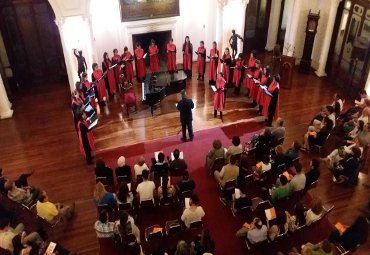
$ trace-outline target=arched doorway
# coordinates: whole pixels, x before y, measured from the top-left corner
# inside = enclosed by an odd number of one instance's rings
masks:
[[[15,1],[8,0],[0,2],[0,31],[4,40],[6,54],[9,60],[9,67],[14,75],[10,79],[10,89],[15,92],[17,87],[31,87],[63,81],[67,81],[67,76],[59,32],[55,22],[55,15],[48,1],[46,0],[33,0]]]

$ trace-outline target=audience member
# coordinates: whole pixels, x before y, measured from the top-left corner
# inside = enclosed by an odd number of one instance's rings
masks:
[[[153,179],[155,180],[159,180],[161,176],[162,177],[167,176],[168,178],[169,167],[167,162],[165,162],[165,156],[163,152],[160,152],[158,155],[158,161],[153,160],[153,164],[151,168],[151,174],[153,175]]]
[[[149,180],[149,171],[147,170],[143,170],[142,172],[143,182],[142,182],[138,185],[136,190],[140,203],[143,201],[152,200],[154,204],[154,196],[155,186],[154,182]]]
[[[298,162],[294,165],[296,173],[290,182],[291,191],[294,192],[299,191],[304,189],[306,184],[306,176],[304,172],[302,170],[302,165]]]
[[[179,241],[176,247],[176,251],[175,251],[174,255],[192,255],[191,249],[190,247],[185,241],[181,240],[182,241]]]
[[[114,183],[113,172],[111,168],[107,167],[104,160],[102,159],[98,159],[96,160],[95,175],[97,177],[105,177],[107,181],[108,185],[111,185],[111,187]]]
[[[352,225],[347,228],[343,233],[340,233],[337,229],[333,230],[331,234],[330,233],[329,241],[333,243],[339,244],[345,249],[350,251],[356,248],[358,246],[357,245],[365,243],[368,237],[369,233],[369,220],[362,216],[359,216]]]
[[[31,172],[23,174],[20,175],[17,180],[14,181],[16,186],[16,187],[21,188],[25,188],[29,187],[28,183],[28,179],[34,172],[35,171],[31,171]],[[4,187],[5,182],[9,179],[4,176],[4,172],[2,168],[0,168],[0,192],[5,193],[3,192],[7,192],[6,191]]]
[[[288,211],[285,211],[287,218],[288,228],[290,232],[294,232],[297,228],[306,224],[305,213],[305,208],[302,202],[298,202],[294,207],[293,214],[292,216]]]
[[[329,117],[325,117],[323,120],[323,126],[318,132],[312,129],[314,128],[310,127],[308,131],[304,136],[304,142],[301,149],[307,151],[309,151],[312,146],[317,145],[322,146],[325,142],[330,133],[330,132],[333,128],[333,122]]]
[[[121,176],[126,176],[127,179],[126,180],[127,182],[131,182],[131,167],[127,165],[126,166],[125,158],[124,156],[120,156],[117,161],[117,168],[115,169],[115,173],[116,177]]]
[[[286,176],[284,175],[280,175],[278,179],[281,185],[280,185],[277,187],[273,187],[271,191],[271,198],[273,202],[275,202],[280,199],[284,198],[291,195],[291,189]]]
[[[273,155],[272,169],[277,170],[277,167],[283,164],[285,164],[286,160],[286,157],[283,150],[283,146],[281,145],[277,145],[275,149],[275,155]]]
[[[300,153],[301,145],[297,140],[293,142],[292,145],[285,153],[286,166],[288,167],[292,166],[294,160],[295,160],[300,157]]]
[[[254,174],[256,179],[260,179],[263,173],[264,173],[271,170],[270,156],[268,155],[264,155],[261,161],[258,162],[254,168]]]
[[[326,158],[320,159],[323,161],[327,164],[327,167],[332,170],[333,169],[338,165],[341,160],[345,158],[347,154],[351,152],[351,147],[356,146],[354,145],[350,146],[342,146],[337,149],[333,150]]]
[[[18,188],[12,180],[7,180],[4,185],[5,190],[9,191],[8,192],[8,197],[12,200],[19,203],[26,205],[30,204],[33,201],[39,196],[40,190],[36,188],[31,187],[23,188]]]
[[[111,211],[115,208],[116,204],[116,201],[113,194],[111,192],[107,192],[104,186],[101,182],[99,182],[95,185],[94,196],[94,203],[96,206],[101,205],[107,205],[110,211]]]
[[[357,136],[355,141],[357,140],[362,147],[364,147],[370,144],[370,122],[365,125],[364,126],[363,130],[360,131]]]
[[[119,216],[119,220],[118,220],[115,222],[116,228],[118,231],[118,232],[122,239],[124,239],[124,237],[131,233],[135,235],[137,243],[140,243],[140,231],[138,227],[135,224],[133,217],[128,214],[127,212],[123,211],[121,211]]]
[[[14,248],[13,253],[15,255],[37,255],[45,251],[39,248],[41,248],[37,243],[40,239],[37,233],[35,231],[35,233],[38,237],[34,239],[31,243],[30,240],[27,240],[27,242],[24,242],[24,238],[19,234],[15,236],[12,240],[13,248]]]
[[[255,156],[256,160],[261,160],[264,155],[269,155],[271,151],[271,140],[272,142],[271,128],[269,127],[265,127],[264,132],[260,135],[254,138],[252,138],[253,147],[255,148]]]
[[[237,237],[243,237],[247,236],[248,241],[253,244],[261,242],[266,240],[267,238],[268,231],[267,226],[263,224],[260,218],[254,218],[254,219],[251,224],[245,223],[242,227],[242,228],[237,231],[236,234]]]
[[[314,117],[311,121],[310,123],[312,126],[315,121],[321,122],[326,116],[328,116],[327,106],[325,105],[321,105],[320,110],[320,112],[314,116]]]
[[[139,176],[137,175],[142,175],[142,171],[144,170],[148,170],[149,172],[149,169],[145,161],[145,159],[142,155],[141,157],[139,157],[137,164],[134,165],[135,177]]]
[[[194,243],[193,242],[194,255],[202,255],[206,253],[210,253],[213,254],[214,252],[215,246],[214,242],[211,237],[209,229],[205,228],[203,230],[201,235],[198,235]]]
[[[274,224],[272,224],[270,228],[270,222],[269,220],[267,220],[268,236],[271,241],[273,241],[279,234],[283,234],[287,232],[288,230],[288,223],[287,216],[284,211],[282,211],[278,210],[276,213],[276,218],[270,221]]]
[[[352,146],[352,153],[347,155],[347,157],[341,160],[337,166],[332,170],[333,174],[333,181],[337,183],[343,183],[345,182],[349,184],[355,184],[358,174],[358,170],[360,162],[361,152],[361,151],[358,146],[354,146],[353,148]]]
[[[333,103],[331,105],[334,109],[334,111],[337,117],[338,116],[339,116],[343,109],[343,107],[344,103],[342,98],[341,97],[338,93],[335,93],[333,97]]]
[[[195,183],[191,178],[190,180],[188,171],[184,171],[183,173],[183,177],[181,181],[179,181],[176,185],[176,189],[181,195],[181,193],[187,191],[196,189],[195,188]]]
[[[269,189],[262,187],[260,192],[261,192],[260,196],[252,199],[252,204],[251,209],[252,211],[256,210],[257,207],[260,203],[268,201],[270,204],[271,202],[271,198]]]
[[[187,170],[187,165],[185,161],[185,160],[180,158],[180,151],[177,149],[176,148],[173,152],[173,154],[174,160],[171,161],[169,166],[170,170],[170,174],[176,176],[180,174],[180,176],[182,175],[183,171]]]
[[[304,255],[331,255],[333,254],[333,250],[332,246],[328,240],[326,239],[321,242],[317,244],[307,243],[306,244],[302,246],[301,254]]]
[[[239,174],[239,168],[236,164],[236,157],[235,155],[231,155],[230,157],[230,161],[227,165],[223,166],[220,172],[216,171],[214,172],[214,176],[216,180],[222,187],[224,186],[226,182],[233,180],[236,180]]]
[[[330,105],[329,105],[325,108],[327,108],[328,115],[327,116],[332,122],[332,128],[336,127],[335,126],[336,120],[336,115],[334,107]]]
[[[119,185],[117,194],[116,195],[117,203],[120,204],[128,203],[132,205],[133,199],[133,195],[131,191],[130,191],[128,186],[126,182],[121,182]]]
[[[310,225],[315,221],[319,219],[322,215],[324,211],[323,208],[321,199],[316,198],[315,197],[311,203],[310,208],[305,214],[306,224],[306,225]]]
[[[114,222],[109,222],[108,218],[108,214],[106,210],[102,210],[99,215],[99,219],[95,222],[94,227],[95,230],[98,238],[106,238],[113,237],[116,230]]]
[[[42,191],[39,197],[36,205],[37,215],[49,222],[50,224],[54,224],[55,223],[60,219],[64,222],[66,222],[73,216],[75,208],[75,202],[71,205],[63,205],[59,203],[55,204],[49,201],[49,197],[45,191]]]
[[[285,133],[284,120],[280,117],[279,117],[276,122],[276,127],[271,131],[271,135],[272,135],[274,141],[279,141],[279,140],[284,138],[285,137]]]
[[[318,180],[320,176],[320,161],[317,159],[315,158],[310,161],[310,169],[305,173],[306,179],[305,189],[309,188],[311,184]]]
[[[207,153],[206,158],[206,165],[209,171],[212,169],[214,161],[218,158],[222,158],[225,157],[225,151],[220,140],[217,139],[213,141],[212,149]]]
[[[226,157],[228,161],[230,157],[232,155],[238,154],[241,154],[243,150],[240,140],[240,137],[238,136],[233,136],[232,141],[232,145],[230,145],[226,152]]]
[[[199,204],[199,199],[197,195],[195,194],[193,194],[190,198],[189,205],[190,203],[190,207],[189,208],[185,208],[181,217],[181,219],[184,223],[187,228],[190,228],[191,223],[199,221],[203,220],[202,219],[205,215],[205,213],[203,209]]]

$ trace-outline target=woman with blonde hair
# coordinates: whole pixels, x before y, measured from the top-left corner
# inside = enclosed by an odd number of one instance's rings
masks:
[[[94,202],[96,206],[101,205],[107,205],[110,211],[114,209],[116,205],[116,201],[112,193],[111,192],[107,192],[104,186],[101,182],[98,182],[95,187],[93,198]]]
[[[225,157],[225,150],[220,140],[218,139],[217,139],[213,141],[212,148],[207,154],[206,157],[206,165],[209,171],[210,170],[211,170],[213,166],[215,160],[220,157]]]

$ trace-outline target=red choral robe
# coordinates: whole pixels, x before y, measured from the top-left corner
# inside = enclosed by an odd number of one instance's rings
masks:
[[[176,48],[175,44],[171,43],[168,43],[166,47],[167,51],[167,65],[168,71],[175,71],[177,70],[176,63]]]
[[[144,50],[141,48],[137,48],[138,49],[135,49],[136,64],[137,74],[139,79],[143,78],[146,74],[146,67],[145,62],[143,58],[144,54]]]
[[[258,87],[258,90],[257,97],[256,101],[258,105],[263,106],[264,101],[266,96],[267,96],[263,89],[260,87]],[[261,81],[260,85],[269,85],[267,84],[268,80],[268,77],[264,74],[262,74]]]
[[[155,73],[159,71],[159,63],[158,54],[158,49],[157,45],[151,45],[149,46],[150,62],[150,69],[152,73]]]
[[[192,44],[190,42],[186,43],[186,41],[183,45],[183,53],[184,51],[183,58],[183,69],[186,70],[191,70],[192,68]]]
[[[266,119],[268,119],[268,115],[269,111],[273,111],[274,110],[274,116],[273,120],[277,120],[278,118],[279,100],[279,96],[277,92],[276,94],[276,90],[280,90],[279,83],[275,81],[276,82],[272,82],[268,88],[268,92],[269,92],[274,95],[275,94],[274,98],[266,94],[265,97],[263,105],[263,114]],[[274,107],[275,109],[269,109],[270,103],[274,101],[275,103],[276,101],[276,105],[274,105]]]
[[[250,88],[250,83],[248,83],[248,80],[250,80],[248,76],[249,75],[247,74],[252,75],[252,73],[251,68],[255,67],[255,63],[256,59],[254,58],[249,58],[247,68],[245,74],[244,80],[243,81],[243,85],[247,87],[248,88]]]
[[[198,65],[198,69],[197,67],[199,75],[201,75],[203,76],[205,72],[205,63],[206,51],[205,47],[198,47],[198,59],[197,57]]]
[[[129,81],[131,81],[133,78],[134,77],[133,66],[132,62],[133,58],[132,54],[128,51],[127,51],[123,53],[122,58],[125,64],[125,70],[124,68],[126,79]]]
[[[88,124],[85,122],[79,121],[77,125],[78,129],[78,133],[80,146],[80,150],[83,155],[86,156],[85,148],[84,145],[84,141],[85,143],[85,145],[89,144],[88,145],[90,148],[91,152],[95,151],[94,137],[92,132],[91,131],[87,131],[87,141],[85,141],[84,140],[84,137],[81,130],[80,125],[85,125],[86,129],[88,128]]]
[[[119,78],[122,73],[121,66],[119,62],[121,61],[121,56],[117,53],[118,54],[114,54],[114,56],[112,58],[112,63],[114,64],[118,63],[117,64],[114,69],[115,76],[117,84],[118,82],[119,84]]]
[[[94,70],[92,75],[95,79],[96,80],[100,80],[97,84],[96,86],[98,94],[98,98],[99,102],[102,102],[105,96],[106,97],[107,97],[107,93],[104,80],[105,79],[99,79],[102,77],[103,73],[101,69],[96,69],[98,70]]]
[[[209,78],[211,80],[216,81],[217,77],[217,71],[218,61],[219,51],[217,49],[213,48],[212,48],[210,52],[210,61],[209,65],[210,69]],[[216,56],[217,54],[217,58]]]
[[[115,76],[114,70],[115,69],[111,68],[112,64],[110,60],[106,60],[102,62],[103,70],[106,71],[107,71],[107,75],[109,90],[111,94],[115,94],[117,92],[117,88]]]
[[[256,101],[257,98],[258,90],[259,86],[259,83],[255,83],[253,79],[249,79],[248,83],[249,82],[250,83],[249,88],[250,88],[249,93],[249,97]],[[262,68],[257,68],[259,69],[255,69],[252,73],[252,77],[257,80],[259,80],[262,72]]]
[[[243,59],[239,58],[236,61],[236,62],[233,75],[233,80],[232,82],[236,85],[234,86],[239,86],[240,78],[241,80],[242,71],[242,67],[244,62]]]
[[[231,55],[229,54],[224,54],[222,60],[223,58],[224,64],[223,62],[223,67],[222,71],[224,76],[225,81],[228,82],[229,82],[230,71],[230,67],[229,65],[231,61]]]
[[[84,80],[83,82],[87,89],[88,91],[91,87],[91,84],[88,80]],[[90,102],[92,107],[95,109],[96,109],[96,103],[95,98],[91,98]]]
[[[214,95],[214,110],[216,110],[222,112],[224,108],[225,101],[224,90],[226,82],[224,78],[218,78],[216,81],[216,91]]]

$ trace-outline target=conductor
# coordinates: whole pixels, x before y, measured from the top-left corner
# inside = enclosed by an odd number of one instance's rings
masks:
[[[194,136],[193,134],[192,121],[193,120],[192,115],[192,109],[194,108],[194,104],[192,100],[187,98],[185,90],[180,91],[181,96],[181,100],[177,103],[177,108],[180,112],[180,119],[182,130],[182,136],[181,140],[184,142],[188,141],[187,140],[186,135],[186,128],[188,129],[188,133],[189,135],[190,141],[192,141]]]

